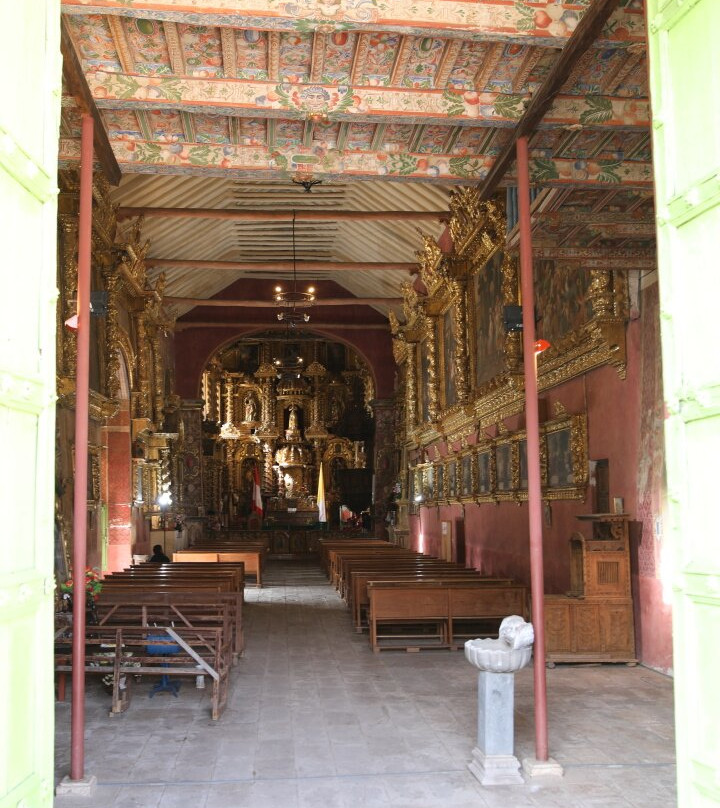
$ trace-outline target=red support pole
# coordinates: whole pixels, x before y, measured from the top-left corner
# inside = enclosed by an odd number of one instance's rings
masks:
[[[86,611],[85,573],[86,569],[89,394],[90,301],[93,152],[93,117],[85,113],[82,118],[78,250],[76,395],[75,400],[75,458],[72,567],[73,581],[72,701],[71,710],[71,757],[70,776],[72,780],[82,780],[84,775],[85,687],[85,633]]]
[[[528,145],[527,137],[520,137],[516,144],[517,159],[520,248],[521,294],[523,317],[523,343],[526,413],[531,590],[532,606],[532,621],[535,635],[534,656],[535,732],[536,761],[548,761],[547,701],[545,669],[544,605],[543,541],[542,534],[542,499],[540,469],[540,447],[534,305]]]

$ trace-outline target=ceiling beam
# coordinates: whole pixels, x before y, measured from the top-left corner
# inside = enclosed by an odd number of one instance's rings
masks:
[[[356,220],[405,220],[446,221],[451,217],[449,211],[368,211],[303,209],[292,211],[235,209],[151,207],[120,207],[117,212],[117,219],[133,218],[139,216],[173,218],[195,218],[252,221],[278,221],[282,222]]]
[[[480,3],[463,0],[443,0],[439,8],[437,3],[374,3],[368,19],[357,11],[353,3],[344,3],[333,9],[331,24],[347,31],[393,31],[401,34],[465,39],[481,32],[487,39],[505,43],[527,42],[561,49],[568,40],[568,27],[563,27],[562,32],[553,33],[547,28],[538,28],[525,3],[510,4],[505,0],[484,0]],[[205,3],[212,11],[203,10],[198,2],[191,4],[186,0],[79,0],[62,0],[62,12],[72,14],[111,14],[139,18],[161,18],[191,25],[226,26],[231,15],[233,26],[295,31],[299,15],[292,4],[279,4],[270,0],[252,0],[242,3]],[[644,42],[645,28],[642,9],[622,9],[618,16],[617,32],[608,30],[599,44],[604,47],[614,47],[631,42]],[[578,15],[583,13],[576,0],[557,4]]]
[[[532,214],[533,221],[539,219],[554,224],[571,225],[604,226],[619,224],[627,225],[631,224],[644,225],[655,225],[655,218],[651,215],[638,216],[625,211],[600,211],[596,212],[584,211],[574,211],[569,209],[548,212],[542,211]]]
[[[292,148],[274,149],[258,146],[218,144],[175,144],[164,141],[124,140],[118,139],[111,142],[125,173],[157,173],[162,166],[163,173],[220,176],[229,179],[247,180],[249,171],[254,179],[278,178],[278,161],[290,166],[295,152]],[[461,156],[441,154],[390,154],[381,150],[374,152],[352,150],[346,152],[322,172],[334,177],[348,176],[354,180],[365,178],[407,181],[471,183],[481,181],[492,167],[494,156],[481,153]],[[618,191],[630,188],[650,191],[653,183],[651,162],[599,157],[583,161],[579,170],[576,159],[546,157],[544,150],[531,150],[531,181],[546,186],[556,185],[593,188],[604,186]],[[63,137],[60,141],[59,160],[61,167],[72,166],[79,161],[79,139]],[[514,184],[513,174],[503,177],[503,184]]]
[[[576,262],[586,269],[596,268],[603,269],[630,268],[655,268],[657,260],[655,250],[645,248],[613,248],[544,246],[534,241],[533,246],[533,259],[538,260],[548,260]]]
[[[534,93],[526,110],[517,123],[512,137],[496,160],[484,181],[480,186],[480,198],[489,199],[497,189],[503,177],[515,159],[516,140],[532,133],[550,109],[556,97],[570,76],[577,62],[596,40],[618,4],[620,0],[595,0],[585,13],[539,89]]]
[[[173,327],[175,331],[180,331],[198,328],[226,328],[231,329],[244,328],[261,329],[275,328],[282,331],[288,326],[275,322],[235,322],[201,321],[196,322],[188,321],[176,321]],[[389,331],[389,324],[383,323],[374,324],[339,322],[334,323],[322,322],[313,322],[302,326],[304,330],[320,329],[341,330],[372,330]]]
[[[276,308],[289,308],[280,306],[274,299],[265,300],[211,299],[164,296],[162,301],[165,303],[185,305],[215,307]],[[404,302],[402,298],[375,297],[377,298],[317,298],[311,307],[298,305],[298,309],[314,308],[328,306],[373,305],[400,305]]]
[[[63,59],[63,72],[67,89],[74,98],[83,112],[91,115],[94,121],[93,132],[93,142],[95,155],[108,182],[112,185],[118,185],[121,178],[121,171],[113,152],[103,120],[96,106],[91,92],[86,80],[65,21],[61,17],[61,51]]]
[[[148,267],[162,267],[254,271],[268,271],[272,272],[296,270],[300,272],[305,271],[319,272],[328,271],[358,271],[379,270],[383,271],[394,270],[413,273],[417,271],[419,265],[414,262],[342,262],[320,261],[298,261],[294,264],[292,260],[258,261],[254,262],[246,261],[242,262],[154,258],[147,258],[145,262]]]
[[[592,95],[560,93],[562,81],[553,93],[543,92],[547,79],[532,99],[526,113],[523,106],[531,96],[527,94],[511,94],[485,91],[474,94],[437,89],[424,89],[374,86],[346,87],[340,92],[333,84],[318,84],[331,100],[324,111],[330,120],[361,122],[386,121],[390,115],[393,123],[447,125],[449,121],[457,124],[494,126],[512,128],[524,120],[532,110],[530,132],[542,121],[542,128],[563,127],[583,123],[583,114],[593,112]],[[309,117],[315,113],[314,100],[290,85],[278,85],[277,80],[237,80],[210,77],[130,74],[98,70],[87,73],[87,81],[100,109],[171,109],[181,112],[207,113],[209,105],[220,108],[224,114],[255,118],[264,117],[284,118]],[[592,119],[591,127],[602,129],[634,129],[650,127],[649,99],[635,99],[631,106],[625,96],[602,96],[607,109],[601,120]]]

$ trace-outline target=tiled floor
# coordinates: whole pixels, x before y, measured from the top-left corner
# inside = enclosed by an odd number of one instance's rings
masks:
[[[86,773],[98,777],[98,787],[93,798],[56,797],[55,808],[341,808],[434,808],[438,806],[477,808],[558,808],[668,808],[676,804],[673,729],[672,680],[638,666],[559,666],[547,671],[551,754],[564,768],[563,778],[538,778],[516,786],[483,788],[467,769],[476,734],[476,673],[459,652],[429,651],[413,654],[392,650],[373,656],[365,636],[353,632],[348,611],[316,567],[276,563],[269,566],[266,587],[246,590],[246,652],[233,673],[227,710],[219,721],[210,720],[207,694],[185,680],[177,700],[167,693],[148,699],[150,680],[137,685],[128,712],[109,719],[107,695],[90,679],[87,697]],[[528,668],[516,676],[516,755],[521,758],[533,755],[532,674]],[[56,706],[56,780],[69,773],[69,703]]]

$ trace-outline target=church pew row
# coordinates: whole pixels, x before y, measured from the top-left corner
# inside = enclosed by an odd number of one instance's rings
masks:
[[[385,544],[384,548],[376,546],[327,547],[328,574],[350,607],[355,630],[363,630],[367,613],[372,651],[402,647],[413,650],[423,647],[455,648],[467,638],[496,632],[502,618],[514,613],[527,616],[527,588],[506,578],[491,578],[457,564]],[[373,589],[376,593],[373,608]]]
[[[466,640],[487,633],[496,634],[501,620],[508,615],[515,614],[528,618],[527,588],[523,585],[482,581],[426,580],[417,581],[369,581],[369,636],[371,649],[375,654],[384,649],[403,649],[413,651],[422,648],[444,648],[455,649],[463,646]]]
[[[366,548],[370,548],[379,546],[389,547],[394,546],[385,540],[374,538],[365,538],[361,539],[353,538],[346,539],[320,539],[318,543],[319,547],[319,558],[321,566],[326,575],[330,577],[330,552],[337,549]]]
[[[211,696],[211,716],[213,720],[219,719],[227,701],[229,670],[227,656],[222,652],[226,641],[222,628],[210,626],[197,627],[146,627],[135,625],[87,625],[85,635],[85,673],[112,675],[112,689],[111,714],[123,712],[129,707],[131,677],[143,675],[195,677],[206,674],[212,679]],[[72,656],[69,650],[72,640],[72,626],[66,626],[56,638],[55,669],[63,676],[72,670]]]
[[[207,620],[211,619],[211,606],[215,601],[229,602],[231,610],[230,623],[233,661],[244,651],[243,616],[244,590],[244,571],[242,563],[226,563],[214,565],[211,569],[207,564],[159,564],[147,562],[120,572],[114,573],[104,579],[102,592],[98,599],[98,609],[100,616],[110,603],[114,603],[114,593],[124,592],[124,597],[135,596],[137,604],[153,602],[167,604],[168,608],[179,611],[184,603],[188,607],[195,604],[194,612],[201,618],[203,602],[208,604]],[[140,617],[144,624],[149,624],[142,613]],[[175,599],[172,604],[167,603],[171,594]],[[216,593],[217,597],[210,597],[211,593]]]
[[[255,578],[256,586],[262,588],[262,573],[265,550],[262,545],[219,545],[213,544],[194,547],[174,552],[173,557],[174,562],[190,563],[243,562],[246,576],[251,575]]]
[[[168,673],[167,665],[171,666],[173,676],[195,676],[208,674],[212,678],[211,711],[214,719],[219,717],[225,704],[228,673],[231,665],[243,651],[242,608],[244,597],[244,568],[241,562],[217,564],[211,569],[205,564],[174,565],[146,563],[106,576],[96,603],[98,621],[86,627],[86,673],[109,675],[112,681],[112,712],[122,712],[128,705],[130,675],[149,673],[163,675]],[[71,665],[68,641],[73,629],[70,625],[59,633],[56,640],[55,666],[60,675],[59,696],[64,690],[64,678]],[[150,639],[174,631],[172,658],[160,654]],[[121,645],[111,640],[115,629],[122,631]]]
[[[465,581],[496,584],[509,584],[513,582],[509,579],[482,576],[474,570],[468,570],[458,567],[454,569],[440,565],[423,565],[414,567],[394,567],[389,570],[376,569],[372,570],[363,569],[355,570],[350,573],[351,582],[349,592],[348,605],[351,610],[355,629],[359,632],[368,627],[369,599],[368,585],[371,581],[375,582],[435,579]]]

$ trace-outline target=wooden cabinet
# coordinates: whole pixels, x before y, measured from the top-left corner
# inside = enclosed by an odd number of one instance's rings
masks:
[[[570,540],[571,588],[567,595],[549,595],[545,598],[546,661],[587,662],[595,661],[618,662],[636,662],[635,649],[633,607],[630,582],[628,516],[624,514],[593,514],[577,518],[589,524],[593,537],[587,538],[581,533],[574,534]]]

